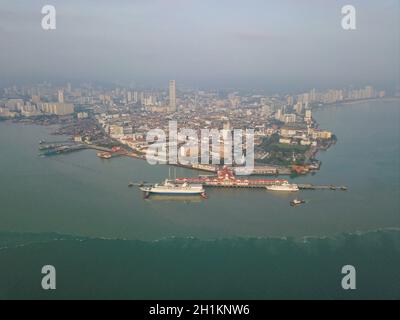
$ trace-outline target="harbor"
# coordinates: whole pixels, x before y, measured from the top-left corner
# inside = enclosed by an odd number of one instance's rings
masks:
[[[208,199],[205,188],[251,188],[264,189],[270,192],[283,193],[296,193],[301,190],[337,190],[346,191],[349,189],[345,186],[324,185],[304,184],[299,184],[289,183],[289,181],[280,179],[245,179],[236,177],[232,168],[225,166],[218,170],[216,175],[200,175],[196,178],[191,178],[187,177],[170,179],[170,171],[169,176],[163,183],[149,184],[144,182],[138,183],[129,182],[128,187],[133,187],[135,184],[143,193],[143,198],[147,200],[151,196],[154,201],[154,196],[161,196],[164,200],[168,199],[172,201],[178,198],[185,198],[188,196],[200,196],[204,199]],[[304,199],[294,198],[289,202],[291,207],[296,207],[306,203]]]
[[[168,183],[173,182],[176,186],[173,193],[175,195],[181,192],[179,186],[189,186],[197,185],[203,188],[260,188],[278,192],[295,192],[301,190],[330,190],[347,191],[347,186],[304,184],[290,184],[288,180],[284,179],[262,179],[238,178],[235,173],[242,173],[245,168],[198,164],[189,166],[185,165],[175,164],[174,166],[208,172],[213,174],[207,175],[200,175],[197,177],[176,177],[173,179],[167,179]],[[120,147],[107,148],[95,145],[82,144],[66,141],[56,141],[52,142],[40,141],[39,146],[41,156],[50,156],[73,152],[86,149],[90,149],[98,151],[96,155],[101,159],[109,159],[120,156],[126,156],[144,160],[144,156],[126,150]],[[151,185],[144,187],[144,183],[134,183],[130,182],[129,186],[138,185],[143,192],[146,187],[145,193],[147,198],[152,192],[150,192],[151,188],[159,188],[161,185]],[[271,169],[261,170],[260,168],[255,172],[261,175],[279,176],[279,171],[271,171]],[[205,199],[205,192],[201,192],[201,193]],[[169,192],[172,188],[167,188]],[[286,175],[291,172],[285,172]]]
[[[137,159],[146,160],[146,154],[127,150],[124,148],[115,146],[110,148],[97,145],[96,143],[89,144],[85,143],[79,143],[72,141],[54,141],[50,142],[44,141],[39,141],[39,155],[44,156],[48,156],[59,155],[89,149],[98,151],[96,155],[102,159],[109,159],[121,156],[125,156]],[[309,170],[304,171],[297,166],[287,167],[267,165],[255,165],[251,172],[247,174],[247,169],[244,167],[231,167],[237,175],[262,176],[288,176],[294,173],[297,174],[305,174],[309,172]],[[217,174],[220,169],[220,165],[208,164],[190,164],[188,165],[177,163],[175,164],[169,164],[174,167],[178,167],[187,169],[201,171],[213,174]]]
[[[208,172],[211,175],[200,175],[197,177],[176,177],[173,179],[166,179],[178,185],[200,185],[205,188],[262,188],[270,191],[285,192],[290,192],[302,190],[321,190],[348,191],[347,186],[304,184],[291,184],[285,179],[262,179],[238,178],[236,174],[243,173],[246,168],[240,167],[233,167],[213,165],[204,165],[200,164],[192,165],[186,165],[174,164],[173,166],[189,169]],[[91,144],[76,143],[72,141],[54,141],[52,142],[40,141],[39,148],[41,156],[49,156],[63,154],[88,149],[99,151],[95,154],[102,159],[109,159],[120,156],[126,156],[138,159],[145,160],[145,156],[143,155],[128,151],[120,147],[107,148]],[[258,167],[253,170],[252,174],[261,176],[266,175],[270,176],[289,175],[291,171],[289,169],[283,170],[278,170],[278,168],[262,168]],[[137,185],[143,189],[143,184],[136,184],[130,183],[130,186]],[[147,191],[146,194],[151,194]]]
[[[395,213],[398,206],[398,193],[392,187],[398,183],[397,163],[387,166],[379,162],[374,162],[370,152],[379,141],[390,159],[396,159],[397,151],[392,148],[397,139],[375,123],[391,119],[387,126],[394,128],[399,110],[397,105],[362,106],[352,109],[340,109],[338,120],[332,130],[340,133],[341,142],[335,150],[321,153],[322,169],[314,175],[292,178],[288,176],[235,176],[239,179],[282,179],[299,185],[300,191],[292,193],[268,191],[264,188],[235,188],[203,186],[209,198],[205,200],[199,196],[165,196],[153,195],[146,201],[137,185],[161,183],[168,177],[169,165],[150,166],[146,161],[123,156],[104,160],[96,156],[97,151],[88,149],[44,158],[37,157],[40,139],[58,143],[69,138],[52,135],[50,128],[41,126],[0,124],[4,148],[1,162],[4,168],[15,165],[12,169],[3,171],[3,178],[13,192],[3,193],[2,201],[7,209],[4,214],[11,227],[17,227],[13,219],[22,218],[28,221],[33,216],[51,231],[53,221],[66,226],[62,231],[74,230],[80,219],[92,221],[93,225],[82,227],[85,232],[100,236],[109,234],[116,237],[134,237],[139,234],[144,239],[158,239],[170,235],[184,235],[188,233],[205,238],[215,234],[225,237],[233,237],[238,235],[261,236],[272,236],[332,234],[394,223],[398,217]],[[176,167],[176,177],[214,177],[217,173]],[[375,140],[368,139],[360,130],[351,133],[345,128],[358,121],[365,122],[372,131]],[[336,110],[320,110],[316,115],[321,123],[326,127]],[[31,191],[42,187],[51,192],[51,196],[41,195]],[[329,185],[348,186],[348,191],[332,191]],[[307,202],[293,207],[289,203],[296,198]],[[16,198],[22,193],[28,197],[24,206]],[[382,211],[380,199],[384,199],[390,210]],[[313,190],[307,184],[326,187]],[[359,148],[354,148],[353,140],[359,141]],[[175,178],[174,170],[171,166],[171,179]],[[18,204],[22,214],[13,209]],[[63,203],[57,207],[55,200]],[[129,182],[135,183],[132,187],[128,187]],[[365,164],[373,162],[373,167]],[[371,186],[371,179],[376,182]]]
[[[115,154],[117,150],[114,150],[107,148],[95,145],[86,144],[80,143],[76,143],[72,141],[55,141],[49,142],[42,140],[39,143],[39,155],[44,156],[50,156],[57,155],[74,152],[82,150],[89,149],[95,150],[101,152],[106,152],[111,154]]]
[[[216,176],[200,176],[196,178],[175,178],[175,183],[186,183],[201,184],[205,187],[224,188],[266,188],[284,186],[291,186],[287,180],[277,179],[257,179],[237,178],[231,168],[227,167],[224,167],[218,171]],[[297,184],[298,190],[340,190],[345,191],[349,188],[345,186],[323,185],[305,184]],[[281,189],[280,191],[293,191],[290,187]]]

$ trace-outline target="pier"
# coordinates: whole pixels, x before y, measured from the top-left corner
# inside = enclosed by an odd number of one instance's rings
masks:
[[[177,183],[186,183],[201,184],[205,187],[235,188],[265,188],[266,186],[279,185],[289,182],[287,180],[273,179],[240,179],[236,177],[232,169],[227,167],[225,167],[218,171],[216,176],[203,176],[195,178],[176,178],[175,181]]]
[[[259,179],[237,178],[235,173],[244,171],[240,168],[232,168],[224,166],[221,170],[217,165],[185,165],[175,164],[174,166],[182,167],[188,169],[194,169],[214,173],[214,175],[201,176],[193,178],[177,178],[173,180],[177,183],[201,184],[205,187],[224,188],[265,188],[269,186],[277,186],[289,184],[288,180],[276,179]],[[52,142],[48,144],[41,142],[39,148],[43,156],[49,156],[73,152],[86,149],[90,149],[98,151],[97,156],[103,159],[110,159],[119,156],[125,156],[145,160],[145,155],[130,152],[120,147],[107,148],[94,145],[84,144],[60,144],[56,142]],[[347,186],[322,185],[303,184],[297,184],[299,190],[336,190],[347,191]],[[273,175],[286,174],[290,172],[279,172],[277,167],[264,167],[257,170],[255,174],[264,174]]]
[[[79,143],[79,144],[72,142],[55,142],[45,143],[41,141],[39,144],[39,149],[42,153],[43,156],[49,156],[56,155],[78,151],[88,149],[95,150],[104,153],[108,153],[112,156],[126,155],[128,154],[126,151],[119,148],[107,148],[95,145],[85,144]]]
[[[321,185],[305,184],[298,184],[299,189],[302,190],[337,190],[346,191],[349,189],[345,186],[325,185]]]
[[[218,171],[216,176],[200,176],[196,178],[176,178],[175,181],[177,183],[186,183],[201,184],[205,187],[224,188],[265,188],[268,186],[279,186],[285,184],[289,184],[288,180],[274,179],[253,179],[237,178],[231,168],[225,167]],[[324,185],[302,184],[297,184],[299,190],[337,190],[346,191],[348,187],[344,186]]]

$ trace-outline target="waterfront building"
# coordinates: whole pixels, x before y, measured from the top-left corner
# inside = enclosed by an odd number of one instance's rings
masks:
[[[64,115],[68,115],[74,113],[74,105],[69,103],[40,103],[39,106],[42,112],[46,114],[50,114],[62,116]]]
[[[311,123],[312,119],[312,111],[310,110],[306,110],[305,113],[304,121],[307,123]]]
[[[331,139],[332,137],[332,132],[328,131],[318,130],[314,130],[312,129],[308,132],[310,132],[313,139]]]
[[[11,118],[12,118],[18,115],[16,114],[18,113],[10,111],[9,109],[0,107],[0,117]]]
[[[5,103],[5,107],[10,110],[12,111],[17,110],[21,110],[24,105],[24,100],[22,99],[8,99]]]

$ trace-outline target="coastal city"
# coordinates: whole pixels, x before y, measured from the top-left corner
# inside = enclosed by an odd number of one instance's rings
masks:
[[[271,1],[192,0],[78,1],[3,1],[1,5],[0,100],[0,300],[131,300],[130,314],[139,319],[184,319],[216,317],[254,319],[271,312],[260,303],[264,300],[400,300],[400,18],[400,1]]]
[[[71,144],[43,143],[40,148],[44,155],[51,155],[89,148],[97,150],[100,158],[109,159],[115,156],[125,155],[144,159],[149,146],[146,135],[152,129],[168,130],[169,121],[176,121],[178,128],[189,128],[199,133],[203,129],[214,129],[231,131],[235,129],[245,130],[250,128],[254,130],[254,156],[255,164],[252,174],[263,175],[277,175],[306,174],[319,169],[321,164],[317,159],[317,150],[326,150],[337,141],[336,134],[320,127],[313,117],[313,110],[324,105],[350,102],[359,100],[384,98],[386,93],[369,86],[359,89],[318,91],[314,88],[308,92],[296,95],[265,95],[226,90],[216,91],[207,91],[188,89],[180,89],[175,80],[170,80],[167,87],[159,90],[137,90],[125,87],[104,88],[87,84],[75,88],[69,83],[63,86],[54,86],[49,83],[38,84],[40,85],[2,88],[0,99],[0,119],[16,122],[58,126],[54,134],[70,136]],[[190,164],[185,167],[217,173],[219,167],[224,164],[223,139],[219,136],[219,142],[222,146],[218,152],[219,164],[212,163]],[[178,142],[178,152],[183,155],[198,154],[198,150]],[[233,163],[239,173],[240,166]]]

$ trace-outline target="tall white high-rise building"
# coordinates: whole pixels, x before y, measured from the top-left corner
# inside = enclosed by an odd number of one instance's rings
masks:
[[[275,117],[276,120],[281,121],[282,119],[282,109],[280,108],[276,110]]]
[[[128,103],[132,101],[133,98],[132,91],[128,90],[130,91],[127,92],[126,99]]]
[[[298,101],[294,107],[294,109],[297,114],[301,114],[303,109],[303,103],[300,101]]]
[[[58,90],[58,102],[60,103],[64,103],[64,94],[63,90]]]
[[[373,98],[374,96],[374,90],[372,86],[366,86],[365,89],[365,94],[366,98]]]
[[[305,113],[304,121],[307,123],[311,123],[312,119],[312,111],[310,110],[306,110]]]
[[[169,108],[170,112],[175,112],[176,110],[176,81],[174,80],[170,80],[169,83]]]

